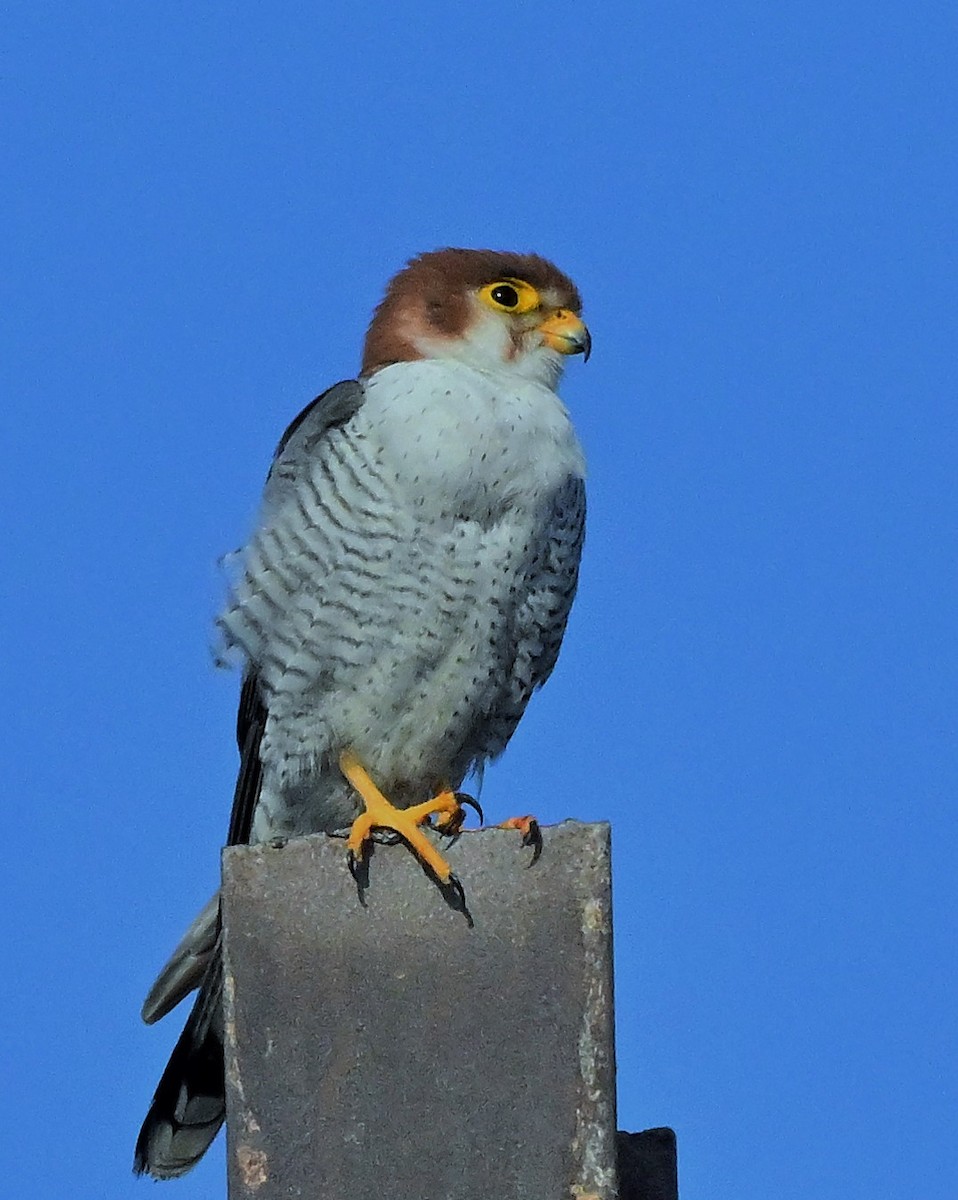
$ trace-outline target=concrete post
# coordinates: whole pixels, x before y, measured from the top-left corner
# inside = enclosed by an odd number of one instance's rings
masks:
[[[283,847],[231,847],[224,852],[223,907],[225,954],[229,1193],[232,1200],[302,1197],[309,1200],[615,1200],[617,1194],[608,826],[567,823],[544,830],[544,851],[536,865],[513,831],[466,832],[447,854],[467,893],[467,913],[450,907],[404,845],[374,848],[362,903],[344,862],[344,842],[322,836],[299,839]]]

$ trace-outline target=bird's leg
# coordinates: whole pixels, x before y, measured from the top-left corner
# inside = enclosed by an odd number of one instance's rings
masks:
[[[459,829],[463,819],[463,810],[455,793],[447,788],[427,802],[399,810],[379,790],[358,758],[351,750],[342,752],[339,760],[340,770],[365,803],[365,810],[352,824],[347,844],[347,858],[351,868],[362,859],[364,848],[374,829],[387,829],[399,834],[443,886],[457,882],[448,864],[420,829],[434,815],[440,818],[437,827],[443,832]]]
[[[496,828],[515,829],[522,833],[522,845],[534,847],[530,865],[534,864],[538,859],[542,851],[543,841],[541,831],[538,820],[533,815],[524,815],[510,818],[500,823]]]

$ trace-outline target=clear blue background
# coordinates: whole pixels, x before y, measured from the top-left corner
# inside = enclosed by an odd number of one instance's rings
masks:
[[[245,536],[277,433],[315,392],[355,371],[365,324],[387,278],[411,253],[447,244],[533,249],[554,258],[581,284],[596,345],[591,363],[572,362],[563,387],[590,458],[591,519],[581,592],[559,668],[484,788],[486,813],[612,819],[615,839],[620,1126],[674,1125],[679,1138],[683,1200],[942,1198],[958,1195],[955,982],[956,133],[958,17],[952,3],[493,3],[53,4],[15,3],[2,39],[2,304],[4,827],[1,1141],[6,1195],[77,1200],[160,1195],[128,1174],[134,1136],[177,1027],[143,1028],[137,1010],[155,970],[214,884],[233,783],[235,678],[212,668],[209,625],[221,592],[215,560]],[[191,1178],[159,1189],[182,1200],[224,1194],[222,1144]]]

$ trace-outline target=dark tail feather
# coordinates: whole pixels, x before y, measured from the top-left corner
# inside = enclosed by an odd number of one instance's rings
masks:
[[[136,1143],[133,1172],[167,1180],[184,1174],[199,1162],[218,1132],[225,1118],[223,1042],[222,981],[218,900],[215,896],[193,923],[155,983],[144,1006],[143,1017],[150,1024],[169,1011],[204,977],[196,1002],[160,1080]],[[241,757],[227,842],[231,845],[247,843],[263,777],[259,749],[267,718],[256,675],[250,668],[244,679],[237,721],[237,739]]]
[[[161,1078],[137,1140],[133,1170],[138,1175],[146,1173],[158,1179],[173,1178],[184,1174],[196,1165],[217,1134],[225,1118],[225,1091],[222,1026],[222,982],[220,961],[217,955]]]
[[[223,1050],[222,980],[218,898],[214,897],[193,923],[155,983],[144,1006],[143,1017],[150,1024],[165,1014],[193,988],[206,970],[197,1000],[160,1080],[135,1146],[134,1173],[149,1174],[160,1180],[186,1174],[205,1153],[225,1120],[225,1092]],[[259,749],[267,718],[255,673],[249,668],[244,678],[237,720],[237,739],[241,757],[227,842],[231,845],[248,843],[262,779]]]

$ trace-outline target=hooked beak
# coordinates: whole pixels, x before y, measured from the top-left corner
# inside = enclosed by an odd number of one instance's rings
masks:
[[[587,362],[591,352],[591,338],[588,328],[580,318],[568,309],[558,309],[551,313],[538,327],[545,344],[562,354],[573,354],[582,353]]]

